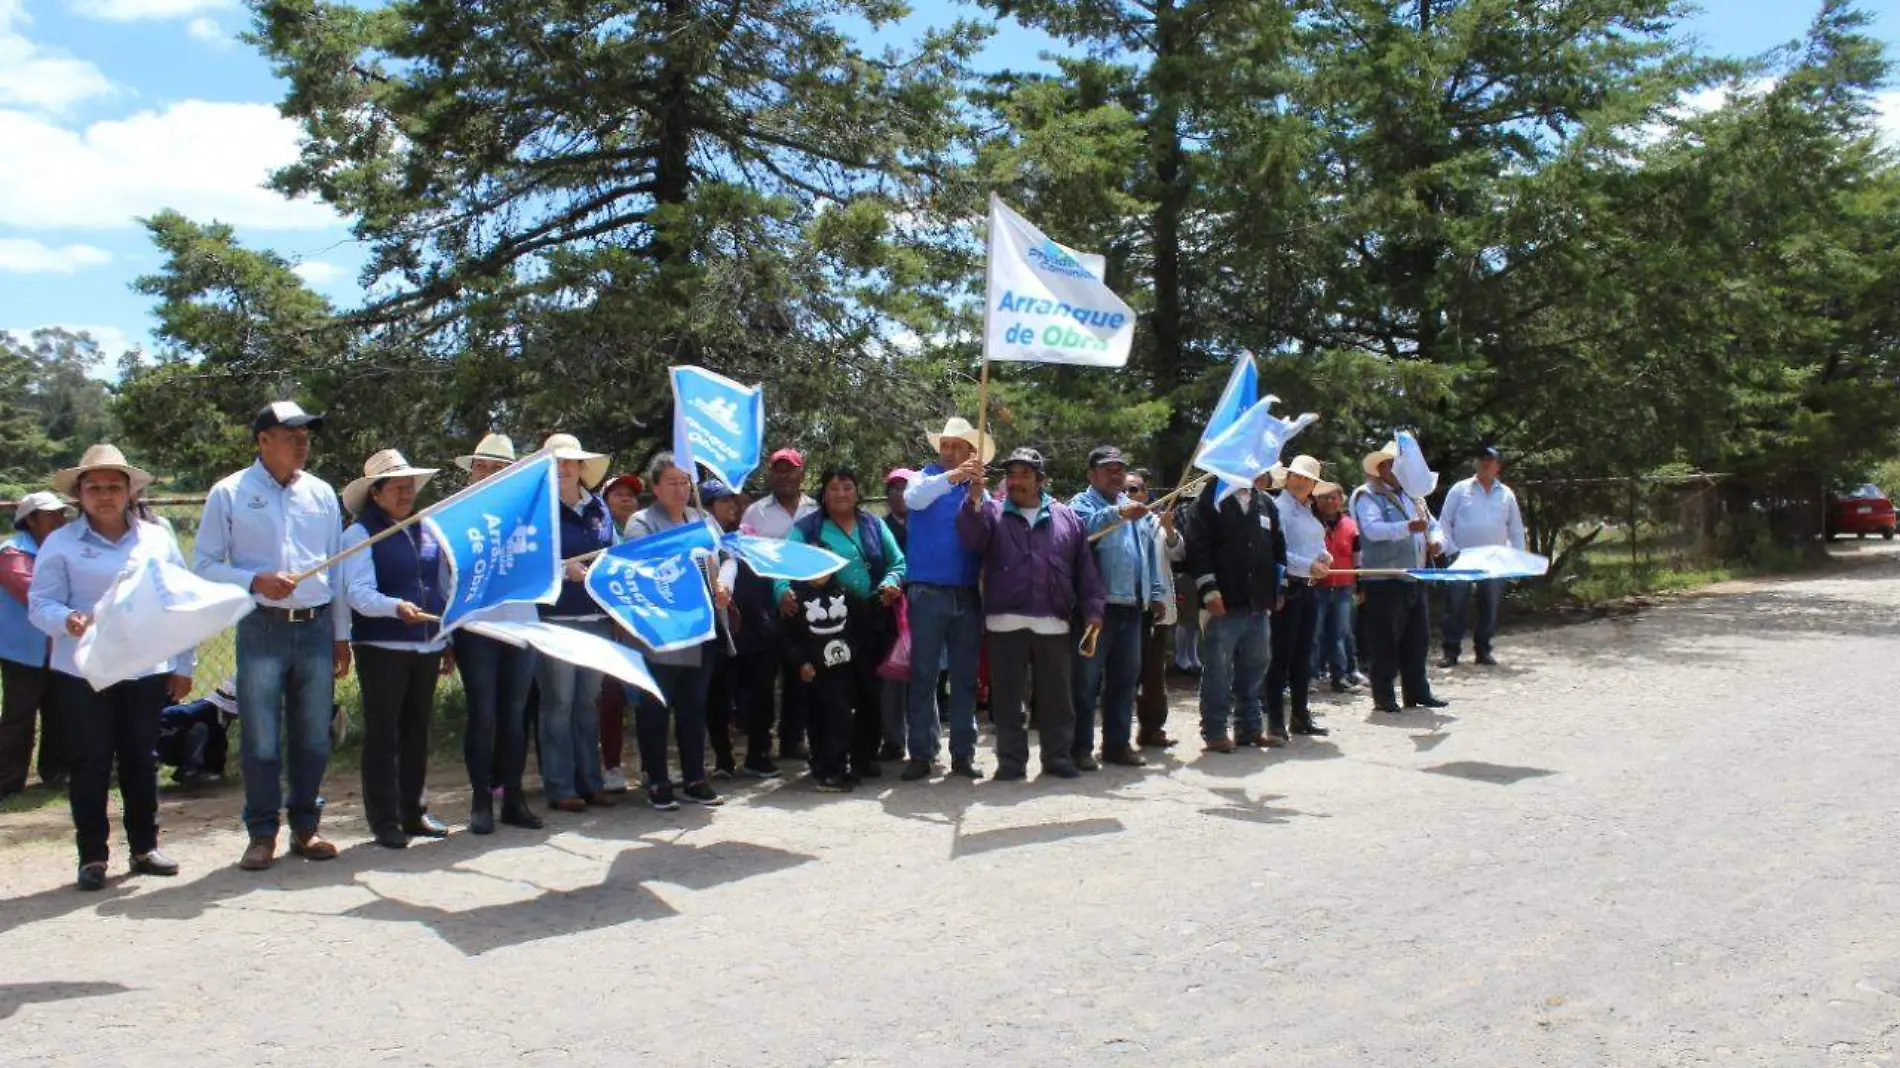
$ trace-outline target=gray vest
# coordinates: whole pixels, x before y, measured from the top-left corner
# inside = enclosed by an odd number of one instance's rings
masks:
[[[1370,570],[1413,569],[1423,565],[1416,535],[1389,541],[1373,541],[1362,532],[1360,538],[1359,567]],[[1348,505],[1356,516],[1362,499],[1370,498],[1379,510],[1381,519],[1388,522],[1405,523],[1415,518],[1407,514],[1398,495],[1375,490],[1368,484],[1355,489]],[[1381,581],[1381,577],[1366,577],[1360,581]]]

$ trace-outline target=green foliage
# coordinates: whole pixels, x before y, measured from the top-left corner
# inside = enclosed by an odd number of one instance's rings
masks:
[[[24,340],[0,331],[0,479],[14,480],[31,489],[42,488],[50,470],[73,463],[89,445],[114,439],[119,429],[108,411],[106,386],[93,376],[103,362],[103,354],[90,334],[57,328],[40,328]]]

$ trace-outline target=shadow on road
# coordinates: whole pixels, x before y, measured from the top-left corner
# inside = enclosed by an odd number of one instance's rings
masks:
[[[1419,768],[1424,772],[1501,785],[1514,785],[1528,779],[1545,777],[1557,774],[1554,770],[1540,768],[1502,765],[1476,761],[1459,761]]]
[[[8,1019],[26,1005],[56,1002],[106,996],[127,992],[132,988],[116,982],[72,982],[52,981],[34,983],[0,984],[0,1020]]]

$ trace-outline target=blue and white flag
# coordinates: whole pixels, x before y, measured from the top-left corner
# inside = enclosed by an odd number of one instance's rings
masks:
[[[561,562],[558,557],[558,477],[552,452],[536,453],[429,508],[422,520],[441,546],[452,567],[452,581],[441,625],[445,634],[475,613],[506,602],[553,603],[561,589]]]
[[[1507,545],[1487,545],[1461,550],[1453,562],[1454,570],[1462,572],[1474,572],[1479,579],[1509,579],[1539,577],[1547,574],[1550,562],[1547,557]]]
[[[1243,352],[1235,364],[1197,445],[1197,454],[1241,417],[1258,402],[1258,375],[1256,362],[1251,352]],[[1241,486],[1230,481],[1221,480],[1215,500],[1217,505]]]
[[[1287,441],[1319,419],[1314,413],[1306,413],[1291,421],[1283,420],[1271,413],[1271,407],[1279,398],[1269,395],[1248,409],[1242,416],[1199,451],[1193,465],[1239,487],[1247,487],[1276,464]]]
[[[616,623],[637,637],[651,653],[663,653],[697,645],[715,637],[716,629],[713,598],[699,561],[716,550],[719,544],[714,528],[708,522],[690,522],[672,529],[611,547],[598,555],[586,574],[585,589]]]
[[[739,488],[760,462],[765,419],[762,386],[747,387],[697,366],[670,367],[670,377],[675,400],[673,446],[676,462],[696,483],[700,477],[693,464],[702,464],[728,486]]]
[[[540,621],[524,622],[496,620],[476,620],[466,623],[468,631],[519,647],[531,648],[542,655],[606,674],[638,688],[665,704],[665,697],[641,655],[634,649],[589,632]]]
[[[1393,465],[1393,473],[1407,495],[1423,499],[1435,492],[1438,484],[1438,474],[1429,468],[1416,438],[1408,431],[1400,430],[1395,435],[1395,446],[1397,455]]]
[[[845,558],[822,547],[786,540],[730,532],[722,538],[725,548],[763,579],[795,582],[810,581],[835,573],[847,564]]]
[[[1134,311],[1104,284],[1101,273],[1106,261],[1057,244],[992,193],[989,212],[984,359],[1109,367],[1124,367],[1131,351],[1136,319]]]

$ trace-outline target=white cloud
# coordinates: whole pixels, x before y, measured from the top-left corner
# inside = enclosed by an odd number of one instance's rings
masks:
[[[31,239],[0,238],[0,271],[21,274],[72,274],[81,269],[103,265],[111,261],[112,257],[108,251],[88,245],[72,244],[56,248]]]
[[[312,287],[324,288],[345,277],[345,271],[336,265],[323,261],[306,261],[292,268],[294,274]]]
[[[204,11],[233,7],[232,0],[69,0],[69,8],[86,17],[110,21],[129,21],[178,18]]]
[[[87,333],[96,342],[105,358],[103,366],[97,369],[99,376],[116,375],[116,362],[124,352],[142,343],[144,339],[135,339],[125,330],[117,326],[62,323],[42,323],[31,327],[11,328],[6,331],[22,341],[27,341],[34,330],[52,328],[63,329],[73,333]]]
[[[228,47],[232,40],[216,20],[208,17],[198,17],[192,19],[187,26],[187,33],[192,38],[221,48]]]
[[[29,21],[19,0],[0,0],[0,105],[17,105],[61,114],[80,101],[111,94],[114,86],[94,64],[44,49],[17,31]]]
[[[1900,148],[1900,90],[1882,92],[1875,95],[1876,123],[1881,134],[1888,146]]]
[[[0,224],[26,229],[127,227],[134,219],[170,207],[198,220],[216,219],[239,226],[276,230],[329,228],[340,224],[337,215],[318,202],[289,200],[262,186],[271,171],[297,159],[300,130],[270,105],[189,100],[70,131],[33,114],[0,109],[0,174]]]

